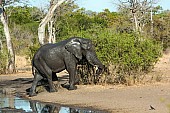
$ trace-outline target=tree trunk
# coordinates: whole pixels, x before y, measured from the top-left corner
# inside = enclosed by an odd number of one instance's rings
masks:
[[[136,13],[133,13],[133,17],[135,25],[135,30],[137,33],[138,29],[138,23],[136,15]]]
[[[3,46],[1,38],[0,41],[0,52],[3,53]]]
[[[151,6],[151,11],[150,16],[151,20],[150,18],[151,22],[151,35],[153,38],[153,14],[152,7],[152,3]]]
[[[15,54],[14,53],[12,44],[10,35],[9,30],[9,29],[7,21],[5,12],[3,11],[1,14],[1,21],[3,25],[4,29],[4,31],[6,39],[7,46],[8,52],[8,57],[7,66],[6,68],[7,70],[6,69],[7,73],[14,73],[15,71]]]
[[[49,23],[48,21],[48,27],[49,39],[49,43],[52,43],[53,33],[53,28],[52,30],[53,26],[53,22],[52,19]]]
[[[55,27],[53,27],[52,30],[52,43],[55,43],[56,41],[55,30],[56,32]]]
[[[53,16],[53,14],[56,8],[66,0],[62,0],[58,1],[56,4],[52,4],[46,16],[45,15],[45,19],[44,17],[39,25],[38,32],[38,36],[40,45],[44,45],[45,41],[44,43],[45,35],[45,28],[46,24],[50,21]]]
[[[49,23],[48,21],[48,30],[49,38],[48,42],[51,43],[55,43],[56,39],[55,34],[55,27],[53,25],[54,23],[52,19]]]

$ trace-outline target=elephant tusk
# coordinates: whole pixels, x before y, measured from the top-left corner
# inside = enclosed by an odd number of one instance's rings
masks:
[[[99,66],[98,65],[94,65],[94,67],[95,73],[99,68]]]

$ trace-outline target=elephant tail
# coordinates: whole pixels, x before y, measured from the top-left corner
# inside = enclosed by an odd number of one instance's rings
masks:
[[[32,75],[35,76],[35,68],[36,67],[32,66]]]
[[[37,70],[35,66],[33,59],[32,62],[32,74],[34,77]]]

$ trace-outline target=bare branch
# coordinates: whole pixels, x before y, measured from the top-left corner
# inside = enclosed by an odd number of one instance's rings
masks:
[[[64,2],[67,0],[61,0],[56,3],[57,4],[52,4],[46,16],[44,17],[39,25],[38,32],[39,41],[41,45],[44,45],[45,33],[45,28],[46,24],[50,21],[53,16],[54,12],[56,9],[58,7]]]

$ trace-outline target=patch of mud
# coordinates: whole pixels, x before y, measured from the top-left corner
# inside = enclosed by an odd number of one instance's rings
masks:
[[[146,77],[148,77],[148,83],[141,84],[137,84],[132,86],[116,85],[117,86],[111,85],[77,85],[78,89],[76,90],[70,91],[65,88],[59,88],[58,92],[50,93],[47,91],[39,93],[37,96],[32,97],[28,97],[27,92],[26,94],[26,89],[30,88],[32,83],[33,77],[31,73],[32,72],[23,73],[25,72],[15,74],[7,75],[0,75],[0,88],[14,88],[16,92],[20,93],[20,94],[24,95],[24,98],[27,98],[33,100],[39,100],[45,102],[54,103],[58,103],[64,105],[71,105],[75,106],[93,108],[101,110],[106,110],[113,113],[165,113],[169,113],[170,111],[170,106],[169,108],[170,102],[170,66],[170,54],[168,53],[163,55],[163,56],[155,66],[155,67],[152,73],[147,74]],[[60,80],[60,84],[68,83],[67,72],[63,72],[57,75],[61,76]]]

